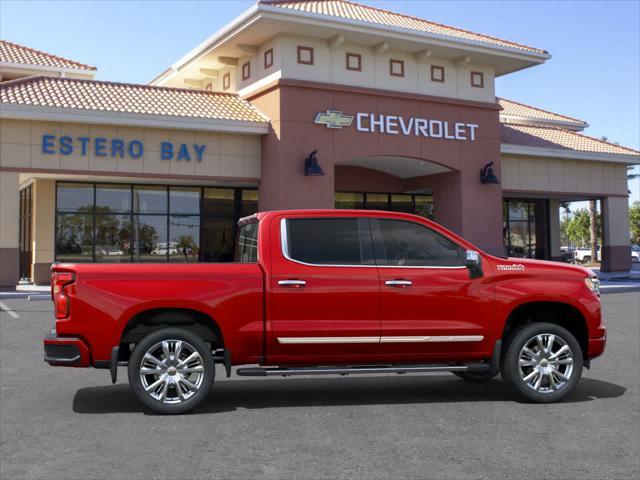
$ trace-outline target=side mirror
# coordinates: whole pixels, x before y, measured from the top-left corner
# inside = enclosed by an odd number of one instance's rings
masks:
[[[469,274],[471,279],[480,278],[483,276],[482,263],[482,259],[480,255],[477,251],[467,250],[466,253],[465,267],[469,270]]]

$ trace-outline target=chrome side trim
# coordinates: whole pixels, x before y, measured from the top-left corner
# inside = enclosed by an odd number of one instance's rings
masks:
[[[379,343],[380,337],[374,337],[278,337],[278,342],[281,344],[342,344],[365,343]]]
[[[282,255],[289,261],[306,266],[319,267],[331,267],[354,268],[384,268],[407,269],[451,269],[453,270],[466,269],[466,266],[405,266],[383,265],[366,265],[336,264],[314,264],[300,261],[292,258],[289,254],[289,250],[287,234],[287,218],[282,218],[280,226],[281,248]]]
[[[480,335],[462,335],[458,336],[404,336],[360,337],[278,337],[279,344],[344,344],[367,343],[434,343],[457,342],[476,342],[484,340],[484,336]]]
[[[484,336],[480,335],[462,335],[458,336],[382,336],[380,339],[380,343],[423,343],[468,342],[476,342],[484,340]]]

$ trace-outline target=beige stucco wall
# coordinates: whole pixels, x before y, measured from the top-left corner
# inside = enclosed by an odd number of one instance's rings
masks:
[[[38,179],[34,184],[33,189],[32,248],[33,254],[32,263],[53,263],[54,255],[55,229],[55,181]]]
[[[449,60],[433,57],[418,61],[413,54],[391,50],[375,55],[369,46],[347,43],[331,48],[326,40],[313,38],[281,35],[261,46],[257,55],[240,57],[237,69],[238,89],[242,95],[251,91],[251,85],[273,75],[283,78],[347,85],[377,89],[398,91],[495,103],[494,74],[493,69],[472,63],[460,65]],[[297,63],[297,46],[311,47],[314,51],[314,65],[309,65]],[[346,68],[346,52],[360,54],[362,71],[351,71]],[[389,72],[390,58],[404,61],[404,77],[391,76]],[[443,66],[445,70],[445,83],[431,81],[431,65]],[[471,70],[484,73],[484,88],[472,87],[470,81]],[[264,52],[270,48],[274,49],[274,66],[264,70]],[[251,64],[251,78],[245,81],[241,81],[241,68],[248,60]]]
[[[252,135],[144,128],[31,121],[1,119],[0,124],[0,167],[16,169],[43,169],[49,171],[96,172],[111,172],[141,174],[176,175],[256,179],[260,177],[261,147],[259,135]],[[137,140],[144,142],[144,154],[142,158],[116,157],[96,157],[91,147],[99,136],[109,140],[116,138],[126,141]],[[172,142],[176,150],[182,142],[191,148],[193,144],[206,145],[202,161],[198,162],[193,157],[191,161],[162,160],[160,152],[162,141]],[[74,141],[74,151],[72,155],[42,154],[42,138],[44,134],[73,137]],[[90,137],[90,146],[86,155],[82,155],[77,137]]]
[[[2,172],[0,175],[0,248],[18,248],[18,237],[19,231],[18,227],[19,211],[19,194],[18,196],[19,181],[18,174],[10,172]]]
[[[616,163],[533,157],[502,155],[502,185],[504,190],[512,191],[573,193],[607,195],[627,195],[627,178],[626,165]]]
[[[603,230],[604,236],[604,244],[612,246],[627,246],[630,244],[629,221],[628,199],[621,197],[609,197],[604,199],[602,203],[604,222],[604,226]]]

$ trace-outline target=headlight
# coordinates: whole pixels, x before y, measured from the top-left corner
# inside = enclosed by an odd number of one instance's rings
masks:
[[[585,284],[589,290],[590,290],[599,297],[600,297],[600,280],[596,277],[588,277],[586,278],[585,279]]]

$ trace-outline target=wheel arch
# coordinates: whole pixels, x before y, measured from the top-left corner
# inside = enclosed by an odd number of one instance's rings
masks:
[[[193,332],[202,338],[205,342],[210,343],[213,349],[224,347],[224,337],[218,322],[208,313],[198,309],[181,307],[155,307],[142,310],[132,315],[124,325],[118,341],[119,349],[119,360],[127,360],[130,353],[129,345],[139,342],[143,337],[156,330],[169,327],[180,327]]]
[[[558,325],[566,329],[574,335],[579,343],[583,353],[583,356],[586,360],[588,351],[588,329],[587,320],[584,314],[575,306],[569,303],[558,301],[548,301],[532,301],[519,304],[512,309],[505,320],[502,330],[502,338],[505,345],[508,341],[511,334],[521,326],[532,323],[540,323],[544,322]]]

